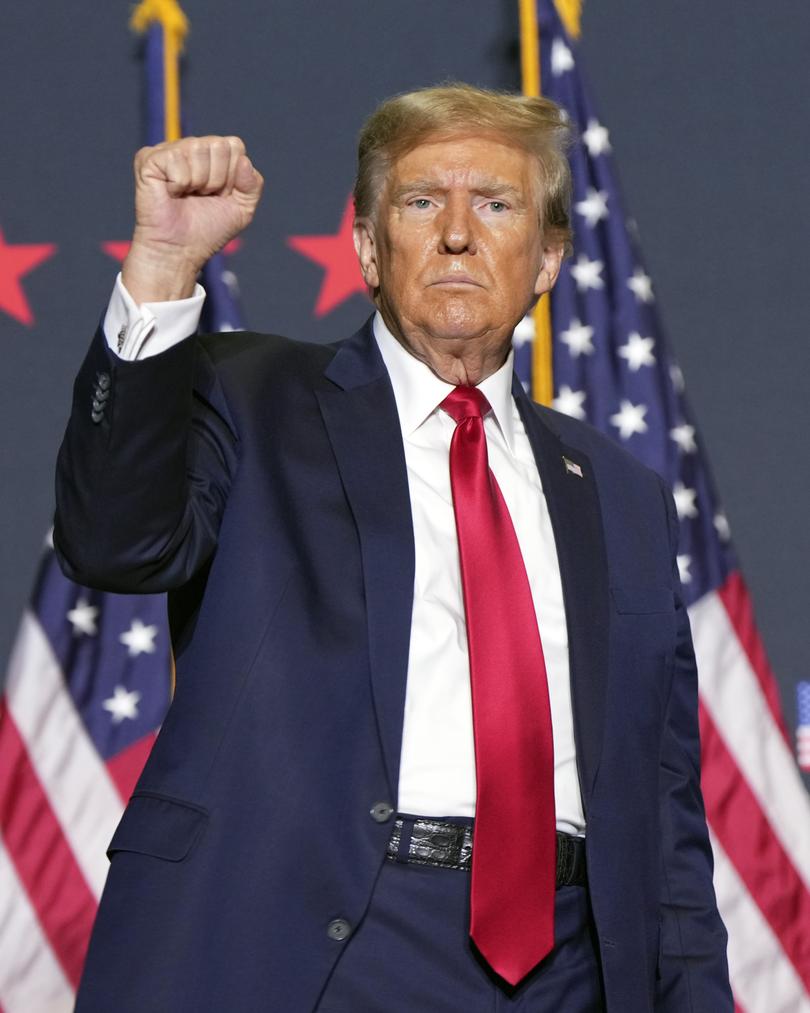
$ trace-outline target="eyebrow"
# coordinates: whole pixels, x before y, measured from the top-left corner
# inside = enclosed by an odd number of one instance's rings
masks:
[[[431,194],[435,193],[446,192],[448,188],[440,183],[434,178],[425,177],[407,181],[394,189],[391,194],[391,200],[396,203],[408,195],[419,192]],[[519,190],[510,184],[502,182],[492,177],[482,177],[473,189],[475,193],[491,197],[498,197],[509,196],[515,201],[522,204],[524,200]]]

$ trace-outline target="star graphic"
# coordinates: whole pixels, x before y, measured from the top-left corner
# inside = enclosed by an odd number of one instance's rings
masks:
[[[154,639],[158,632],[158,627],[154,625],[145,625],[136,617],[132,622],[130,629],[119,636],[119,641],[128,648],[128,654],[133,657],[143,653],[154,653],[155,649]]]
[[[682,584],[690,583],[692,579],[690,571],[691,561],[691,555],[685,554],[677,556],[677,563],[680,579]]]
[[[287,242],[291,247],[323,267],[325,272],[314,310],[315,317],[323,317],[355,293],[367,294],[367,288],[359,269],[353,243],[352,230],[354,215],[353,201],[349,196],[337,233],[329,235],[289,236]]]
[[[553,76],[559,76],[574,67],[574,59],[571,51],[560,38],[555,38],[552,44],[551,59],[551,67]]]
[[[0,309],[19,322],[29,327],[34,324],[34,317],[21,284],[22,278],[46,260],[53,256],[57,248],[55,244],[7,244],[0,229]]]
[[[522,347],[524,344],[533,342],[535,335],[535,329],[533,317],[529,314],[523,317],[514,330],[512,337],[512,341],[515,348]]]
[[[580,254],[575,265],[570,268],[571,273],[580,291],[585,291],[589,289],[604,289],[604,281],[601,276],[603,268],[603,262],[598,260],[591,261],[585,254]]]
[[[582,139],[586,146],[591,157],[596,157],[604,153],[609,153],[611,149],[608,130],[592,117],[588,122],[587,128],[582,134]]]
[[[654,298],[652,290],[652,285],[651,278],[644,272],[642,268],[638,267],[627,281],[627,285],[635,295],[637,302],[648,303],[652,302]]]
[[[136,691],[127,691],[125,687],[119,685],[114,688],[114,695],[102,702],[102,707],[110,713],[114,724],[118,724],[125,719],[135,719],[138,715],[137,705],[141,697],[140,693]]]
[[[722,542],[729,542],[731,537],[731,532],[728,520],[723,510],[718,510],[713,519],[714,526],[717,532],[718,536]]]
[[[692,518],[698,516],[698,509],[695,503],[696,493],[695,489],[687,487],[679,480],[673,487],[673,495],[679,519]]]
[[[648,426],[644,419],[648,408],[642,404],[634,405],[628,400],[622,399],[619,411],[610,417],[610,423],[618,428],[621,439],[626,440],[635,433],[647,432]]]
[[[655,344],[654,339],[650,337],[642,337],[638,332],[634,332],[629,335],[627,343],[619,348],[618,353],[621,357],[625,358],[631,371],[635,372],[639,370],[641,366],[653,366],[656,360],[652,352]]]
[[[571,356],[575,358],[582,354],[591,354],[595,351],[591,340],[594,332],[594,327],[582,324],[579,319],[573,318],[569,328],[560,333],[560,340],[568,346]]]
[[[606,191],[597,190],[592,187],[588,187],[585,199],[575,204],[575,209],[577,213],[583,216],[589,228],[593,228],[600,220],[607,218],[609,213],[607,207],[608,195]]]
[[[66,617],[72,625],[74,636],[86,635],[92,636],[98,633],[96,622],[99,611],[98,607],[90,605],[85,598],[80,597],[73,608],[67,612]]]
[[[553,408],[572,417],[579,419],[586,419],[586,414],[583,405],[586,398],[586,392],[579,390],[575,391],[567,385],[562,385],[552,403]]]
[[[678,446],[680,451],[684,453],[691,453],[695,452],[697,448],[695,438],[695,428],[687,424],[684,423],[671,429],[669,435],[675,441]]]

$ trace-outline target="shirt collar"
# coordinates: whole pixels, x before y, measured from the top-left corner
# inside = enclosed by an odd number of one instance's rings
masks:
[[[419,428],[451,391],[453,387],[434,374],[427,365],[411,354],[394,336],[378,311],[373,318],[373,332],[392,384],[403,436],[408,437]],[[513,369],[513,352],[511,348],[505,363],[494,373],[480,383],[479,388],[487,399],[510,452],[514,455],[514,422],[511,390]]]

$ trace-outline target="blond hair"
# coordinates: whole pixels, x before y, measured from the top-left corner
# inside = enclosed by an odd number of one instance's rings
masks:
[[[540,97],[529,97],[479,88],[461,82],[421,89],[392,97],[381,104],[365,122],[359,138],[357,175],[353,192],[357,218],[373,218],[390,167],[397,158],[429,139],[449,138],[469,133],[490,135],[522,148],[536,158],[538,165],[538,205],[541,210],[541,225],[546,241],[562,243],[569,252],[572,233],[570,221],[571,175],[565,152],[570,143],[570,132],[565,114],[553,101]]]

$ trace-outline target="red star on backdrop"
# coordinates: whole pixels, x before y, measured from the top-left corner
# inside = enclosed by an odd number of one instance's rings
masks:
[[[105,241],[101,244],[103,251],[117,261],[122,262],[125,258],[132,242],[128,241]],[[242,244],[241,239],[235,238],[228,243],[223,249],[224,254],[229,255],[238,251]]]
[[[323,267],[325,272],[314,310],[315,317],[323,317],[355,293],[367,294],[367,288],[360,272],[353,244],[352,229],[354,214],[353,199],[349,196],[337,233],[330,235],[290,236],[287,241],[291,247]]]
[[[57,248],[55,244],[7,244],[0,229],[0,309],[21,323],[30,327],[34,322],[33,314],[20,282],[23,277],[53,255]]]

